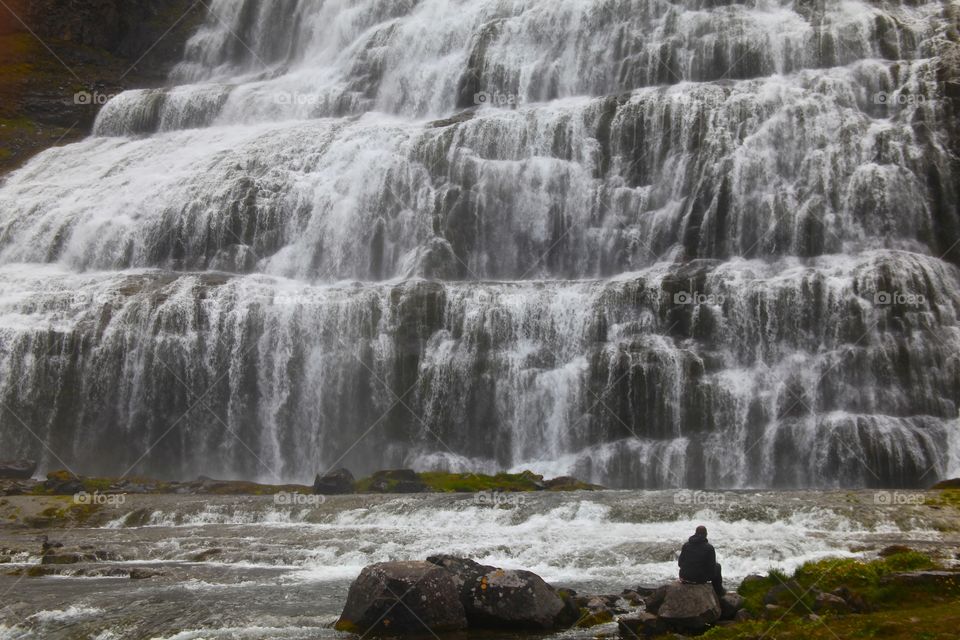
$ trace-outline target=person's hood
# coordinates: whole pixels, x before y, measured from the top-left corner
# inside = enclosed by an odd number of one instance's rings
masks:
[[[697,544],[702,543],[707,543],[707,537],[703,535],[697,534],[693,534],[688,540],[689,543],[693,543]]]

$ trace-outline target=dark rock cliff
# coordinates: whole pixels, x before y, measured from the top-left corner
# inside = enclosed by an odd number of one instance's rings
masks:
[[[87,135],[99,109],[109,96],[125,89],[163,85],[169,70],[180,58],[186,41],[203,18],[206,5],[183,0],[9,0],[0,9],[0,173],[16,168],[37,152],[52,146],[73,141]]]

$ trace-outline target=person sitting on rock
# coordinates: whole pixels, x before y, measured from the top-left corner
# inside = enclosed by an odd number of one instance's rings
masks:
[[[721,565],[716,562],[716,555],[714,547],[707,540],[707,528],[701,525],[696,528],[695,533],[683,546],[678,560],[679,568],[679,577],[681,582],[689,584],[702,584],[711,583],[718,597],[722,597],[726,593],[722,584]]]

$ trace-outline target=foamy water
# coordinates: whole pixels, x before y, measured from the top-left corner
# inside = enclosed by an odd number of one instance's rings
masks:
[[[442,552],[468,557],[490,565],[532,570],[553,584],[570,586],[587,593],[613,593],[638,584],[659,584],[675,579],[678,549],[698,524],[706,525],[731,589],[746,575],[776,568],[789,572],[805,561],[828,557],[866,557],[892,542],[938,552],[957,543],[950,535],[937,530],[956,530],[952,515],[924,506],[918,493],[914,504],[881,506],[872,492],[735,492],[605,491],[568,493],[331,496],[308,508],[277,504],[272,497],[128,496],[125,504],[110,507],[97,527],[49,532],[70,547],[85,544],[113,552],[122,559],[98,567],[159,571],[161,575],[145,580],[93,575],[82,565],[63,566],[58,577],[25,579],[16,585],[11,606],[0,619],[0,639],[81,637],[120,640],[145,637],[170,639],[229,638],[339,638],[329,627],[341,610],[349,584],[364,567],[373,562],[422,559]],[[156,621],[155,631],[143,636],[139,630],[144,620]],[[12,587],[16,578],[0,575],[0,590]]]

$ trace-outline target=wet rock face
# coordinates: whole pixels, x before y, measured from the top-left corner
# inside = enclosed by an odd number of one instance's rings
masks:
[[[4,37],[5,68],[0,73],[0,118],[18,120],[19,126],[6,126],[0,133],[0,146],[6,153],[0,155],[0,173],[17,167],[38,151],[85,137],[92,128],[95,117],[108,98],[127,89],[162,85],[172,67],[182,56],[187,39],[195,30],[206,11],[204,4],[183,0],[9,0],[0,6],[0,37]]]
[[[30,479],[36,471],[37,467],[36,461],[30,460],[8,460],[4,461],[0,461],[0,479],[14,479],[25,480]]]
[[[165,62],[169,64],[177,61],[182,53],[183,38],[175,32],[171,41],[163,42],[163,30],[158,31],[159,24],[170,18],[164,29],[170,28],[179,17],[189,17],[193,3],[186,0],[140,0],[136,2],[125,0],[91,0],[80,2],[73,0],[30,0],[28,10],[25,14],[27,21],[41,37],[53,38],[106,51],[122,57],[141,56],[151,48],[155,49],[147,63]]]
[[[450,573],[437,565],[427,562],[387,562],[367,566],[350,587],[345,607],[335,626],[337,630],[372,635],[429,633],[464,630],[468,625],[456,585]]]

